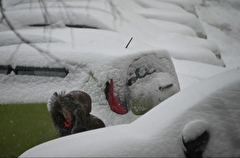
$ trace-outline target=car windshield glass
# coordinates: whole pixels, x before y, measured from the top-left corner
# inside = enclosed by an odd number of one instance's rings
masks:
[[[85,25],[75,24],[67,24],[64,26],[68,27],[77,28],[84,28],[95,29],[99,29],[97,27]]]
[[[128,78],[127,85],[130,86],[136,82],[137,80],[145,77],[154,73],[165,72],[170,72],[170,69],[168,65],[170,64],[169,61],[164,58],[159,58],[155,55],[144,55],[136,59],[135,59],[129,67],[128,70]]]
[[[82,24],[65,24],[66,27],[77,28],[82,28],[95,29],[99,29],[97,27],[93,26],[86,25]],[[46,27],[51,25],[49,24],[42,24],[38,23],[40,24],[31,24],[28,26],[33,27]]]
[[[35,67],[31,67],[17,66],[14,70],[15,74],[18,75],[30,75],[39,76],[56,77],[62,77],[62,78],[67,76],[68,72],[65,68],[45,68]]]
[[[6,74],[6,75],[10,73],[12,70],[10,66],[2,65],[0,65],[0,74]]]

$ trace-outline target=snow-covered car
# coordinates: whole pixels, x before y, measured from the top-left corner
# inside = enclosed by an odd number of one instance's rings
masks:
[[[116,31],[121,33],[144,41],[153,47],[164,49],[166,49],[173,58],[181,60],[188,60],[220,66],[225,66],[218,48],[215,44],[207,40],[196,37],[196,34],[205,34],[204,30],[192,31],[193,28],[187,30],[185,35],[178,31],[183,28],[182,24],[177,21],[180,18],[177,18],[168,13],[165,19],[161,20],[161,24],[164,24],[167,29],[170,25],[174,26],[176,31],[166,31],[166,29],[159,28],[156,24],[156,19],[153,25],[152,22],[140,15],[146,10],[137,3],[131,0],[127,2],[117,0],[111,1],[69,1],[67,2],[51,0],[44,3],[44,10],[38,1],[32,1],[29,3],[17,3],[17,5],[6,5],[5,10],[6,8],[5,14],[8,19],[16,28],[37,27],[69,27],[102,29],[107,30]],[[193,20],[187,21],[195,26],[201,26],[197,18],[195,16]],[[134,9],[134,12],[126,6],[130,5]],[[185,11],[184,14],[190,14]],[[184,31],[187,26],[184,25]]]
[[[194,30],[198,37],[203,38],[207,38],[206,35],[205,30],[204,30],[202,25],[198,19],[194,14],[190,13],[178,6],[173,4],[166,3],[159,1],[154,1],[135,0],[128,2],[130,1],[121,2],[121,5],[126,8],[126,7],[130,9],[144,17],[148,19],[155,19],[172,22],[179,24],[185,25]]]
[[[120,125],[72,135],[47,142],[33,148],[23,153],[20,157],[110,157],[178,157],[193,156],[197,153],[201,157],[240,157],[239,145],[240,141],[239,133],[240,129],[239,123],[240,115],[240,108],[239,104],[240,100],[240,70],[236,69],[215,76],[180,92],[172,97],[166,100],[135,121],[130,124]]]
[[[129,37],[108,31],[89,29],[71,29],[67,28],[57,29],[51,29],[49,35],[46,29],[35,29],[19,30],[19,36],[24,35],[26,41],[32,41],[32,44],[20,44],[21,42],[13,32],[1,32],[0,35],[4,35],[6,38],[0,40],[1,44],[0,51],[1,57],[0,61],[1,75],[0,85],[2,90],[1,93],[1,103],[17,103],[46,102],[54,92],[77,90],[86,91],[92,97],[93,103],[96,107],[105,109],[108,112],[108,103],[113,111],[120,114],[126,114],[129,110],[135,114],[140,115],[146,112],[154,106],[176,93],[180,90],[178,80],[173,63],[167,51],[159,49],[153,49],[146,44],[136,39],[129,43]],[[15,97],[9,98],[13,92],[17,94]]]

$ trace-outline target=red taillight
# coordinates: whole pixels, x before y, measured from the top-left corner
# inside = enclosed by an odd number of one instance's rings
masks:
[[[127,113],[127,109],[126,106],[123,105],[119,103],[118,97],[115,95],[114,86],[113,79],[111,79],[108,87],[108,95],[107,93],[108,97],[107,95],[109,105],[112,111],[113,111],[119,114],[125,114]]]

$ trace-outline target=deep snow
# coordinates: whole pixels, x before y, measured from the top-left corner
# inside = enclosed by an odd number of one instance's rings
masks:
[[[240,29],[239,31],[240,22],[239,17],[240,19],[240,2],[237,0],[231,0],[223,1],[225,0],[222,0],[218,1],[208,1],[206,2],[206,6],[196,6],[199,17],[200,21],[201,20],[209,39],[217,44],[221,52],[222,57],[226,65],[226,67],[231,69],[234,68],[239,68],[240,66],[240,58],[239,54],[240,47],[239,43],[240,39]]]
[[[209,40],[217,44],[222,56],[222,60],[225,62],[226,68],[207,64],[184,60],[178,60],[173,58],[173,62],[175,66],[182,91],[206,79],[215,75],[229,70],[235,68],[240,68],[240,54],[239,52],[240,48],[239,44],[240,38],[239,26],[240,20],[240,13],[239,9],[240,3],[238,0],[216,0],[206,1],[206,5],[202,7],[200,0],[186,0],[182,1],[170,0],[172,2],[192,12],[196,12],[199,18]],[[225,120],[218,124],[219,117],[214,118],[211,125],[216,125],[211,128],[212,131],[216,126],[215,135],[213,138],[215,142],[210,143],[206,153],[213,153],[209,156],[227,156],[234,152],[239,157],[239,125],[229,124],[232,120],[231,115],[227,112],[236,113],[234,119],[238,119],[238,111],[225,111],[227,107],[220,106],[220,111],[218,111],[217,116],[226,115]],[[142,123],[141,122],[144,118],[133,115],[131,112],[123,116],[121,116],[111,112],[108,108],[98,106],[94,109],[93,107],[93,114],[101,118],[103,116],[107,116],[107,118],[103,120],[109,126],[120,124],[130,123],[137,119],[134,123],[136,128],[141,127]],[[145,150],[144,154],[148,155],[157,150],[161,149],[160,155],[165,156],[164,153],[172,153],[173,155],[177,155],[181,152],[182,153],[181,149],[173,150],[176,148],[167,148],[173,144],[178,147],[182,146],[179,142],[176,144],[177,139],[170,140],[175,132],[175,126],[179,126],[183,127],[186,122],[172,122],[174,126],[168,130],[163,132],[161,136],[165,136],[165,140],[162,140],[162,144],[168,144],[169,146],[165,145],[158,148],[153,146],[157,144],[147,144],[146,146],[152,145],[154,149]],[[106,132],[112,142],[106,147],[105,151],[108,151],[108,147],[121,142],[131,145],[134,151],[136,149],[133,144],[141,144],[141,135],[135,135],[134,132],[129,135],[129,139],[133,138],[137,138],[132,141],[133,143],[129,142],[116,138],[116,135],[122,128],[128,131],[134,130],[131,128],[127,129],[128,125],[121,125],[123,126],[118,126],[114,129],[110,128],[103,129],[103,131],[110,130]],[[58,141],[63,141],[69,139],[70,143],[78,145],[77,138],[82,138],[89,133],[83,133],[78,135],[74,135],[70,138],[61,139]],[[196,110],[203,110],[202,118],[211,118],[211,108],[205,106],[201,106]],[[152,125],[142,132],[148,133],[151,129],[155,129],[156,125],[162,122],[158,120],[154,125]],[[188,111],[185,111],[186,119],[191,121],[192,115],[192,110]],[[88,74],[81,73],[81,75],[84,79],[83,81],[93,80],[91,79]],[[69,145],[67,143],[65,148],[52,148],[53,152],[55,150],[57,155],[58,154]],[[233,133],[228,132],[224,132],[228,129],[233,129],[234,136],[229,141],[228,136]],[[196,35],[191,34],[192,30],[182,31],[182,28],[179,32],[192,36]],[[73,84],[72,87],[87,89],[89,85],[85,84],[83,88]],[[212,87],[210,83],[205,89],[205,91],[211,91]],[[170,49],[174,54],[174,49],[170,45],[164,47]],[[120,150],[119,155],[124,154],[131,153],[132,151],[125,151],[122,154]],[[93,131],[88,134],[94,133],[97,137],[99,131]],[[198,49],[204,49],[201,47],[194,47],[190,50]],[[163,42],[175,41],[171,38],[162,42]],[[154,113],[152,109],[151,113],[147,113],[146,117]],[[178,48],[181,50],[181,47],[186,46],[179,44]],[[166,110],[160,103],[161,110]],[[177,112],[178,108],[177,107],[172,111]],[[101,139],[96,143],[101,145]],[[38,151],[33,151],[33,154],[38,154]],[[151,140],[157,139],[154,135]],[[197,10],[193,9],[193,4],[194,4]],[[0,87],[3,94],[4,88]],[[189,100],[186,94],[186,98],[181,99]],[[214,153],[218,147],[219,148],[218,152]],[[176,131],[180,135],[182,131]],[[24,82],[24,77],[21,78],[22,82]],[[166,114],[172,115],[170,111]],[[90,140],[89,144],[94,141],[95,140]],[[48,96],[44,96],[46,101]],[[222,127],[217,125],[222,123]],[[149,138],[145,135],[144,139]],[[117,152],[113,150],[112,154]],[[209,113],[204,114],[207,110]],[[161,1],[165,2],[168,0],[163,0]],[[172,32],[169,28],[168,32]],[[78,146],[74,149],[78,150]],[[180,36],[172,36],[175,37],[182,37]],[[176,10],[177,6],[173,8]],[[55,91],[60,90],[56,88]],[[40,90],[43,87],[39,87]],[[119,134],[125,134],[124,132]],[[167,106],[166,103],[163,105]],[[96,148],[96,153],[98,152]],[[236,98],[237,97],[232,94]]]
[[[44,143],[25,152],[22,157],[28,156],[32,157],[67,156],[71,157],[80,156],[85,157],[90,156],[94,157],[98,156],[103,157],[125,156],[140,157],[184,157],[182,142],[182,134],[187,135],[193,138],[203,131],[207,130],[210,134],[210,138],[203,156],[210,157],[239,157],[240,153],[239,147],[240,141],[239,129],[240,109],[239,104],[240,98],[238,97],[240,93],[240,70],[231,70],[226,72],[205,80],[187,89],[182,91],[163,102],[147,113],[130,124],[120,125],[82,133],[57,139]],[[188,127],[194,127],[194,130],[190,128]]]

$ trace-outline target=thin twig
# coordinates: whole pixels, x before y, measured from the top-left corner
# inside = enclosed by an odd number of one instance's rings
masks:
[[[46,51],[40,48],[35,45],[32,44],[31,41],[30,41],[26,39],[20,34],[18,33],[7,17],[4,12],[4,10],[2,4],[2,0],[0,0],[0,8],[2,16],[2,17],[6,22],[10,29],[23,43],[28,45],[33,48],[39,52],[45,57],[44,55],[46,55],[52,59],[56,62],[60,64],[61,64],[61,60],[57,57]]]
[[[133,36],[129,41],[125,48],[129,48],[128,47],[131,42],[133,38]]]

